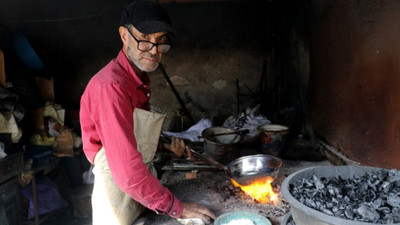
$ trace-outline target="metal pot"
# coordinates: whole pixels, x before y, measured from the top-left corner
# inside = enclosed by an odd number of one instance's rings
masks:
[[[221,160],[227,162],[231,161],[233,159],[229,159],[229,153],[235,149],[236,145],[242,138],[242,133],[235,133],[236,130],[230,128],[222,127],[211,127],[206,129],[202,131],[202,138],[204,138],[204,153],[209,156],[216,160],[220,161]],[[226,135],[215,135],[217,134],[221,134],[223,133]]]
[[[257,129],[260,133],[262,148],[261,148],[263,153],[273,155],[279,157],[284,146],[286,141],[286,137],[284,137],[288,134],[289,130],[289,127],[277,124],[266,124],[258,127]]]

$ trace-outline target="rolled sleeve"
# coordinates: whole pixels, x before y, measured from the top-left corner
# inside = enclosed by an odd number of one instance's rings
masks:
[[[182,214],[183,210],[183,204],[180,200],[175,197],[174,196],[173,202],[172,202],[170,210],[166,213],[170,216],[174,218],[180,218]]]
[[[167,215],[174,218],[180,218],[183,212],[183,204],[180,200],[175,197],[173,197],[171,203],[165,211],[155,210],[154,211],[159,214]],[[162,208],[164,207],[159,207]]]

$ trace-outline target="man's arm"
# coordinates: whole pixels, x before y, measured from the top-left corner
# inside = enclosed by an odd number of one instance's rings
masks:
[[[99,104],[96,106],[99,120],[96,125],[103,145],[105,147],[107,160],[110,168],[111,173],[115,182],[120,189],[142,204],[146,207],[155,211],[168,214],[174,217],[182,216],[183,206],[181,202],[173,196],[171,192],[161,184],[157,178],[150,173],[147,167],[142,161],[142,156],[137,150],[137,146],[133,130],[133,107],[128,93],[118,84],[112,84],[102,87],[99,93]]]

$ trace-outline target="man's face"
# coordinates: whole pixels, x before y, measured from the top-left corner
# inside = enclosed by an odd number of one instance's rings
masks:
[[[147,43],[142,42],[140,47],[144,46],[144,45],[149,45],[148,41],[155,44],[167,43],[168,40],[166,36],[167,32],[157,32],[158,33],[144,34],[140,32],[137,29],[132,26],[129,26],[129,29],[134,37],[130,35],[130,38],[128,39],[127,52],[127,57],[135,66],[138,67],[141,71],[150,72],[154,71],[156,69],[161,61],[162,53],[160,53],[157,50],[158,47],[157,46],[153,46],[149,51],[143,51],[138,49],[138,41],[147,41]],[[138,41],[135,40],[134,38],[135,37]]]

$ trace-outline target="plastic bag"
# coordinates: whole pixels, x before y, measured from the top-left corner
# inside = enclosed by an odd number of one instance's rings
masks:
[[[2,159],[6,157],[7,155],[5,152],[5,146],[3,142],[0,142],[0,159]]]
[[[58,191],[57,187],[50,179],[46,177],[42,177],[41,179],[37,179],[36,182],[37,206],[38,214],[41,215],[50,212],[54,210],[62,208],[67,206],[67,204],[61,196]],[[29,185],[21,190],[24,197],[29,200],[29,206],[28,219],[32,219],[34,216],[34,207],[33,200],[32,187],[33,186]]]

